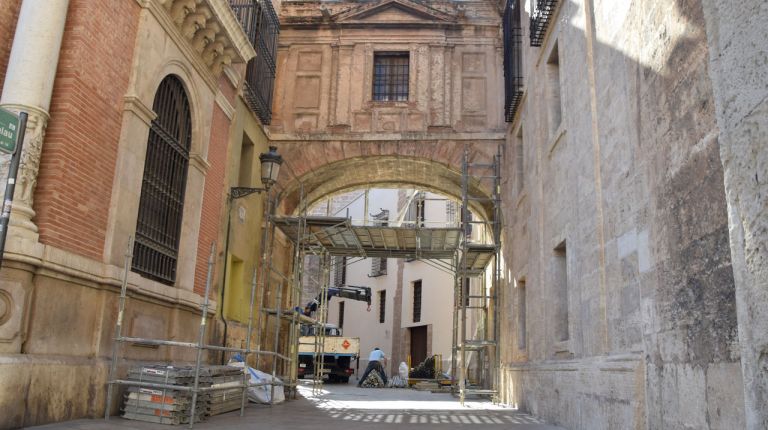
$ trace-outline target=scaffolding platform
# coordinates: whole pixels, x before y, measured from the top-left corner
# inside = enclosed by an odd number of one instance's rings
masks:
[[[336,256],[350,256],[390,258],[452,259],[461,245],[462,233],[461,228],[401,227],[353,225],[351,220],[343,217],[306,216],[306,235],[314,239],[305,242],[307,246],[321,246],[330,254]],[[299,217],[274,217],[274,224],[295,243],[298,239],[301,220]]]

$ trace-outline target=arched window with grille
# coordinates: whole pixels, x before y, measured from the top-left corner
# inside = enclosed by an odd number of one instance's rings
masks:
[[[181,230],[187,172],[188,168],[192,128],[189,102],[181,80],[177,76],[168,75],[161,82],[154,98],[153,110],[158,116],[152,121],[149,133],[138,214],[132,270],[144,276],[172,286],[176,279],[179,242]]]

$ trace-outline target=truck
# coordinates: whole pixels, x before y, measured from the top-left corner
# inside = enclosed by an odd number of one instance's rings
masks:
[[[318,350],[322,355],[323,367],[321,373],[323,379],[332,382],[348,383],[350,376],[356,371],[352,366],[354,360],[356,368],[359,362],[360,339],[355,337],[344,337],[341,328],[333,324],[324,324],[322,327],[324,331],[324,336],[316,336],[320,325],[302,324],[298,350],[298,378],[312,377],[315,373],[315,360]],[[371,291],[370,287],[342,285],[329,288],[327,294],[327,298],[338,297],[367,302],[369,311],[371,304]],[[319,295],[306,305],[303,312],[305,316],[310,317],[317,309],[320,302],[321,295]]]
[[[332,324],[325,324],[325,335],[322,339],[323,343],[321,348],[323,359],[322,379],[332,382],[347,383],[354,372],[353,360],[356,368],[359,359],[360,339],[356,337],[347,337],[343,336],[341,329]],[[316,327],[309,325],[302,325],[302,335],[299,339],[298,356],[298,378],[312,377],[315,373],[316,344],[321,340],[315,335]]]

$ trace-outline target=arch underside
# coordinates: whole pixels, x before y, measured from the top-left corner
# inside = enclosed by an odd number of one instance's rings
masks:
[[[280,195],[281,213],[297,215],[302,197],[302,185],[305,203],[309,207],[323,199],[342,192],[368,188],[413,188],[430,191],[462,200],[462,176],[460,170],[430,159],[419,157],[391,156],[368,156],[347,159],[323,165],[285,184]],[[468,181],[468,195],[475,198],[488,198],[492,187],[490,181],[473,178]],[[490,202],[474,201],[469,206],[482,217],[488,219],[492,209]]]

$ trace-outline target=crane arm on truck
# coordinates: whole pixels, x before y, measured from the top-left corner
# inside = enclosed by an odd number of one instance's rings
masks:
[[[368,306],[368,311],[370,311],[372,299],[371,288],[363,286],[342,285],[342,286],[328,288],[328,301],[333,297],[347,298],[348,299],[367,302]],[[321,299],[322,292],[304,307],[303,315],[310,316],[316,311]]]

